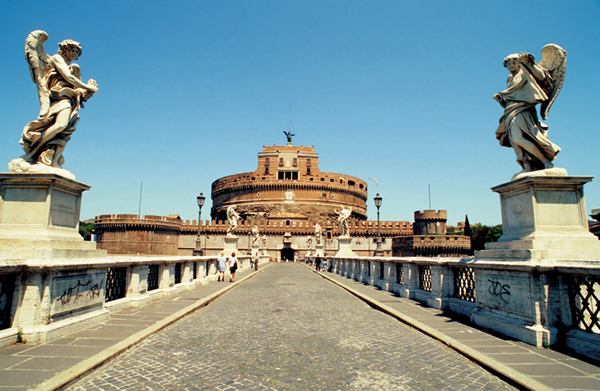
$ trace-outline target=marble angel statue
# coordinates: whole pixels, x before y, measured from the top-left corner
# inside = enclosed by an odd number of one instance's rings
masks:
[[[44,44],[48,39],[47,33],[37,29],[28,35],[25,45],[25,56],[29,66],[32,79],[37,87],[40,104],[40,111],[37,119],[27,124],[23,130],[20,142],[25,154],[9,163],[9,171],[14,172],[55,172],[72,178],[72,174],[61,168],[64,161],[62,153],[71,135],[75,130],[79,117],[78,113],[83,104],[98,90],[96,82],[90,78],[87,84],[81,81],[81,72],[80,67],[72,62],[78,59],[82,53],[81,44],[72,40],[65,40],[59,43],[58,53],[49,57],[44,50]]]
[[[317,245],[321,245],[322,239],[322,231],[321,227],[319,223],[316,223],[315,227],[315,237],[316,243]]]
[[[566,71],[566,51],[556,44],[547,44],[542,50],[542,60],[537,64],[534,56],[529,53],[512,54],[504,59],[504,65],[511,73],[507,81],[508,86],[506,90],[496,93],[493,98],[506,110],[499,121],[499,126],[496,131],[496,137],[502,146],[514,148],[517,162],[522,166],[522,171],[516,174],[513,179],[526,175],[533,171],[546,170],[549,175],[566,175],[566,170],[562,169],[549,170],[554,167],[553,162],[560,150],[559,146],[550,141],[548,137],[548,126],[541,122],[536,111],[536,105],[540,104],[540,118],[546,120],[550,109],[557,97],[563,85]]]
[[[233,230],[237,228],[238,224],[239,215],[235,209],[237,205],[230,205],[227,209],[226,215],[227,214],[228,219],[229,227],[227,231],[227,235],[232,236],[233,234],[232,235]]]
[[[257,225],[255,224],[252,229],[251,231],[253,236],[252,242],[252,246],[257,246],[259,245],[260,237],[260,233]]]
[[[340,231],[340,236],[349,236],[349,223],[348,221],[350,217],[352,212],[352,207],[346,208],[342,206],[340,211],[334,210],[335,213],[338,214],[338,227]]]

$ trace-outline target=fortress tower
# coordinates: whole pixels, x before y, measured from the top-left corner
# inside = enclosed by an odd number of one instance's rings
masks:
[[[434,210],[426,210],[422,211],[414,211],[414,218],[413,229],[414,235],[435,235],[433,234],[446,235],[447,210],[442,210],[436,211]]]
[[[213,220],[226,220],[227,206],[236,205],[242,220],[276,222],[283,219],[288,225],[292,221],[303,221],[323,224],[327,221],[334,222],[337,218],[335,210],[343,206],[352,208],[352,217],[358,221],[367,220],[367,185],[365,181],[349,175],[319,171],[318,156],[313,147],[295,146],[289,143],[285,146],[263,146],[263,150],[258,155],[258,167],[255,171],[227,176],[214,181],[212,185],[212,205],[211,216]]]

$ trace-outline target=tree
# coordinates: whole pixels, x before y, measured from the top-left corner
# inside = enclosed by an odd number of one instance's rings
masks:
[[[92,232],[93,232],[95,227],[94,223],[86,223],[80,222],[79,227],[79,234],[83,237],[85,241],[90,241],[91,239]]]
[[[464,226],[465,224],[464,231],[464,236],[467,236],[472,237],[472,232],[468,218],[468,215],[465,215],[465,221]]]
[[[484,225],[473,227],[472,231],[471,242],[471,247],[473,251],[478,250],[483,250],[485,247],[485,243],[490,242],[496,242],[503,232],[502,225],[497,225],[492,227]]]

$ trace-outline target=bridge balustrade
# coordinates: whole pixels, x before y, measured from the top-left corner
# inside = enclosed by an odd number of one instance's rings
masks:
[[[332,272],[397,294],[402,297],[422,302],[432,307],[470,317],[472,321],[521,340],[540,346],[552,345],[560,342],[580,353],[595,358],[600,358],[600,262],[554,262],[547,266],[486,260],[481,262],[474,259],[405,257],[358,257],[328,257]],[[532,316],[518,312],[531,306]],[[538,342],[530,337],[531,330],[540,335]],[[525,331],[517,330],[520,323]]]
[[[216,279],[217,256],[175,256],[166,257],[156,256],[109,256],[105,258],[55,260],[51,263],[27,262],[0,262],[0,347],[14,343],[18,332],[30,343],[44,342],[110,318],[110,311],[131,306],[142,306],[159,297],[176,295],[181,291]],[[239,271],[250,267],[250,256],[239,256]],[[260,262],[268,262],[268,257],[262,256]]]

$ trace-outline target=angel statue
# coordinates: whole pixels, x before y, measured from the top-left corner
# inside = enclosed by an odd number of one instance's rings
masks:
[[[231,205],[227,208],[227,212],[226,212],[229,224],[229,227],[227,231],[227,235],[229,236],[233,236],[232,231],[236,228],[237,228],[238,224],[237,222],[240,216],[239,215],[235,209],[237,205]]]
[[[349,225],[348,220],[351,215],[352,211],[352,208],[346,208],[342,206],[340,211],[334,210],[335,213],[338,214],[338,227],[340,231],[340,236],[349,236]]]
[[[296,135],[294,134],[290,131],[288,132],[284,131],[282,132],[286,135],[287,141],[287,143],[290,144],[292,143],[292,137]]]
[[[82,51],[81,44],[72,40],[65,40],[59,43],[58,53],[52,56],[47,56],[43,45],[48,39],[47,33],[37,29],[28,35],[25,45],[25,56],[30,68],[32,80],[37,86],[41,108],[37,119],[27,124],[23,130],[20,142],[25,154],[9,163],[9,171],[14,172],[54,172],[74,179],[73,174],[61,168],[64,161],[62,153],[73,132],[79,119],[78,111],[93,94],[99,91],[96,82],[90,78],[87,84],[81,81],[81,71],[78,65],[71,62],[80,58]]]
[[[533,55],[529,53],[512,54],[504,59],[504,65],[511,73],[507,82],[508,86],[506,90],[496,93],[493,98],[506,110],[499,121],[499,126],[496,131],[496,137],[502,146],[514,148],[517,162],[522,166],[522,171],[514,175],[513,179],[532,174],[522,174],[540,170],[548,170],[543,175],[566,175],[566,170],[562,169],[549,170],[554,168],[553,162],[561,148],[548,139],[548,126],[541,122],[537,114],[535,106],[540,103],[540,117],[546,121],[550,109],[562,87],[566,71],[566,51],[557,45],[549,44],[542,48],[542,60],[537,64]]]
[[[316,244],[319,245],[321,244],[322,238],[322,231],[321,227],[319,223],[316,223],[315,227],[315,236]]]
[[[258,246],[259,244],[260,237],[260,233],[257,225],[255,224],[252,229],[251,231],[253,236],[252,242],[252,246]]]

